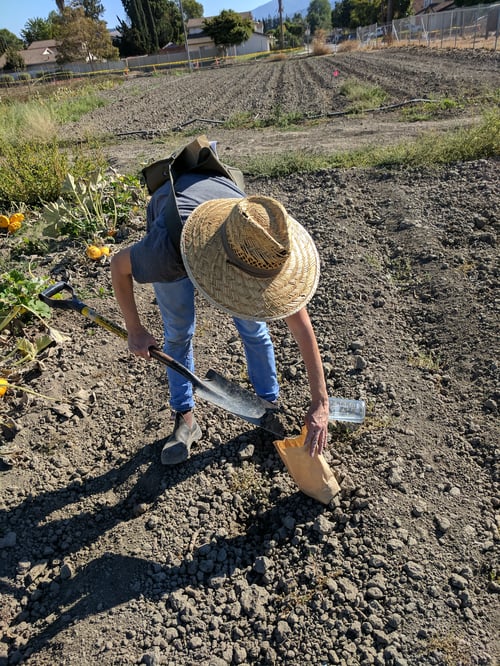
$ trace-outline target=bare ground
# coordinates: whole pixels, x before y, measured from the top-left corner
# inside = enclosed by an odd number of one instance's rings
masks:
[[[490,159],[433,170],[328,170],[281,179],[248,179],[248,192],[274,195],[308,228],[318,244],[323,275],[310,309],[322,353],[330,395],[365,398],[369,409],[365,424],[359,428],[332,427],[328,459],[342,481],[342,496],[327,508],[299,493],[283,467],[267,434],[201,401],[197,412],[204,436],[188,462],[171,470],[160,466],[159,453],[170,426],[163,369],[129,356],[122,342],[73,313],[55,313],[54,325],[68,335],[68,342],[49,350],[38,369],[25,379],[34,391],[60,399],[54,404],[20,392],[6,402],[5,450],[0,493],[0,663],[55,664],[368,664],[421,665],[498,664],[499,654],[498,326],[498,160]],[[207,132],[228,162],[266,150],[279,155],[289,149],[327,151],[413,136],[430,125],[402,122],[399,111],[368,114],[361,119],[329,115],[344,109],[332,71],[375,82],[389,92],[393,102],[445,94],[453,98],[499,87],[498,56],[492,53],[414,50],[346,54],[203,71],[188,77],[147,77],[130,80],[108,95],[110,104],[67,130],[70,136],[99,134],[114,166],[132,172],[187,140],[171,130],[195,118],[223,120],[244,109],[265,117],[277,109],[307,111],[312,120],[297,130],[228,131],[204,120],[191,123],[185,129]],[[200,299],[195,342],[199,376],[212,367],[239,384],[247,385],[242,347],[229,320]],[[78,254],[47,256],[42,269],[72,282],[77,293],[98,311],[121,322],[110,288],[109,263],[91,264]],[[281,323],[272,324],[284,403],[300,422],[308,401],[307,381],[294,343]],[[138,288],[140,308],[151,330],[161,337],[161,325],[150,288]],[[435,131],[474,120],[470,111],[455,110],[433,121]],[[129,241],[142,232],[131,228]]]

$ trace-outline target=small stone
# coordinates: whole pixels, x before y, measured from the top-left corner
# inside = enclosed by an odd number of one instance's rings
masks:
[[[483,404],[484,409],[490,412],[495,413],[498,411],[498,406],[495,400],[491,399],[487,399]]]
[[[16,545],[17,537],[16,533],[11,531],[12,532],[7,532],[4,537],[0,540],[0,548],[10,548],[15,546]]]
[[[317,533],[324,535],[328,535],[334,530],[335,526],[326,516],[321,515],[314,521],[313,528]]]
[[[434,517],[434,521],[437,527],[440,532],[445,533],[451,528],[451,523],[447,517],[440,515],[435,515]]]
[[[361,370],[359,371],[366,369],[368,365],[368,363],[363,356],[359,355],[355,356],[354,366],[356,370]]]
[[[457,574],[453,574],[450,578],[449,580],[450,586],[458,590],[463,590],[466,588],[467,584],[467,580],[463,577]]]
[[[410,578],[416,580],[423,579],[425,571],[421,565],[413,561],[409,561],[404,565],[404,570]]]
[[[256,558],[253,566],[253,570],[257,573],[264,574],[269,571],[272,566],[272,561],[269,557],[261,556]]]
[[[61,567],[60,572],[60,576],[62,580],[66,580],[70,579],[73,575],[73,570],[70,564],[66,563],[64,563]]]

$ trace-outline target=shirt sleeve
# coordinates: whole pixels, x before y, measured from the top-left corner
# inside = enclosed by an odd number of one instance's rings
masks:
[[[166,219],[169,214],[178,214],[171,208],[176,205],[173,197],[168,196],[161,212],[151,224],[149,231],[144,238],[131,247],[131,261],[133,278],[139,283],[170,282],[186,276],[186,272],[180,254],[169,236],[166,226]]]

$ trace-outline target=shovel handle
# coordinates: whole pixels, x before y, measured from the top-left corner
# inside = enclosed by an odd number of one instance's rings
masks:
[[[76,297],[72,286],[65,282],[58,282],[42,292],[38,297],[46,304],[53,308],[68,310],[73,310],[78,312],[103,328],[126,340],[128,337],[127,331],[107,318],[99,314]],[[52,297],[64,291],[70,292],[70,298],[61,298],[57,299]]]
[[[69,310],[73,310],[78,312],[98,325],[127,341],[128,335],[126,330],[107,318],[101,315],[77,298],[71,285],[63,281],[61,281],[49,287],[39,294],[39,298],[50,307],[58,309]],[[200,386],[201,382],[190,370],[165,353],[154,347],[149,347],[150,356],[163,364],[171,368],[183,376],[191,382],[195,388]],[[70,298],[55,298],[53,297],[63,292],[69,292]]]

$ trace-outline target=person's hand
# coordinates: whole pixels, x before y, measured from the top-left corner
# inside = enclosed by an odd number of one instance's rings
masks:
[[[128,331],[128,349],[135,355],[144,358],[149,359],[151,358],[149,350],[150,347],[159,347],[155,339],[145,328],[141,326],[133,331]]]
[[[313,402],[310,407],[306,415],[305,420],[307,428],[307,435],[305,441],[305,446],[309,447],[310,455],[313,456],[322,453],[325,449],[327,444],[328,428],[328,419],[329,415],[328,402]]]

